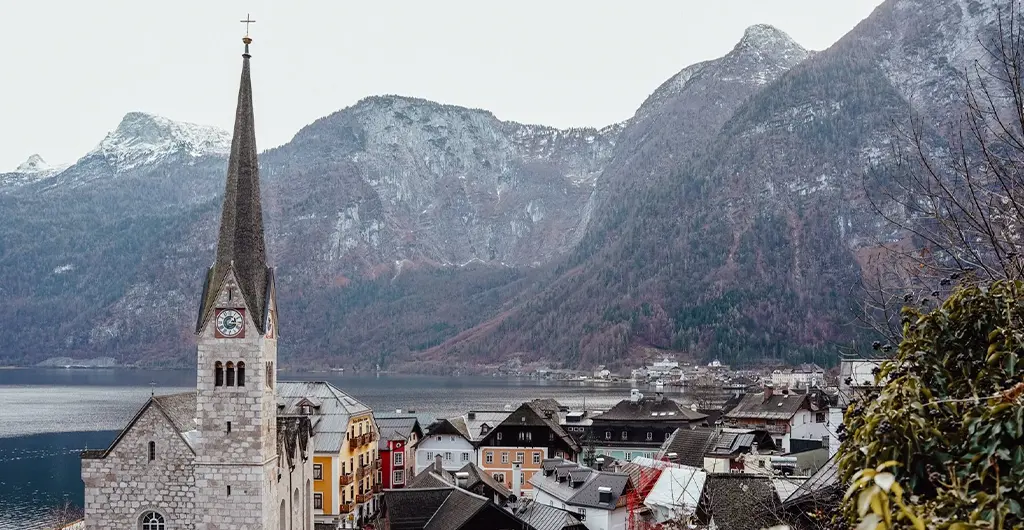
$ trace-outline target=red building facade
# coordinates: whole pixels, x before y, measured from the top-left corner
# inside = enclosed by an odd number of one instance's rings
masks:
[[[415,472],[415,444],[422,437],[423,433],[416,417],[399,417],[391,418],[375,418],[380,434],[378,442],[378,449],[381,466],[379,481],[383,489],[404,488]]]

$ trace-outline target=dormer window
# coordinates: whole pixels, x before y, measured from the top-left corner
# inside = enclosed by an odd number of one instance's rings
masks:
[[[310,415],[312,411],[312,407],[308,404],[304,404],[301,406],[302,414],[306,415]]]

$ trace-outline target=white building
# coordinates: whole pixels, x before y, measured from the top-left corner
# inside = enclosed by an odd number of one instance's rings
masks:
[[[452,472],[460,470],[468,463],[480,464],[478,444],[483,437],[508,417],[511,411],[470,411],[466,415],[453,418],[437,420],[426,429],[422,438],[415,446],[416,475],[433,464],[436,455],[441,457],[443,469]]]
[[[813,389],[805,393],[788,390],[775,391],[771,386],[766,386],[763,393],[746,394],[741,402],[724,416],[728,426],[768,431],[784,453],[798,452],[813,448],[828,447],[835,436],[837,426],[834,416],[830,411],[832,404],[829,398],[821,390]]]
[[[802,364],[793,368],[781,369],[773,371],[771,378],[773,385],[777,388],[801,388],[820,387],[824,386],[825,370],[816,364]]]
[[[590,469],[561,459],[547,459],[542,462],[542,472],[534,474],[528,481],[533,487],[533,496],[534,502],[578,513],[583,517],[582,523],[590,530],[625,530],[628,522],[627,496],[632,488],[628,475]]]

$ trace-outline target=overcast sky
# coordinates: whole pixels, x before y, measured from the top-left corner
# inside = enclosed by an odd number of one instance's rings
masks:
[[[94,147],[130,111],[145,111],[175,119],[230,128],[235,105],[243,28],[237,21],[252,14],[253,72],[258,140],[261,150],[285,143],[305,124],[374,94],[399,94],[490,110],[502,119],[558,126],[602,126],[626,119],[659,84],[689,64],[728,53],[749,25],[770,22],[810,49],[825,49],[867,16],[881,0],[514,0],[357,1],[319,0],[177,0],[170,2],[127,0],[0,0],[0,171],[12,169],[35,152],[52,163],[70,163]]]

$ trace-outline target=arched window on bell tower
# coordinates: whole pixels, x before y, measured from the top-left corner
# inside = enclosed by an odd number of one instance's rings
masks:
[[[226,386],[234,386],[235,380],[235,374],[234,365],[232,361],[227,362],[225,367],[226,369]]]
[[[240,361],[237,365],[237,386],[245,386],[245,363]]]
[[[218,360],[215,364],[215,386],[223,386],[223,364]]]

